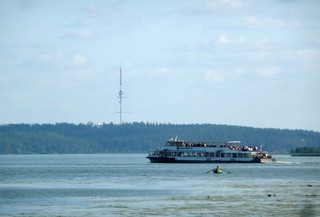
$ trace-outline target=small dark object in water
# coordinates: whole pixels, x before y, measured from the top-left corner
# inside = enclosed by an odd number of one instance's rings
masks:
[[[306,185],[309,187],[312,187],[312,185],[310,184]]]

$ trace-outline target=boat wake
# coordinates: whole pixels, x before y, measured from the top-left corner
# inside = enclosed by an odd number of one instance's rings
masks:
[[[281,161],[275,161],[275,163],[280,164],[300,164],[300,162],[295,162]]]

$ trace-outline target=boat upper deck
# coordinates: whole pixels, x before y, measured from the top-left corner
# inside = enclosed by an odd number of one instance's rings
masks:
[[[192,141],[176,140],[175,140],[170,140],[166,142],[166,146],[168,147],[187,148],[192,147],[211,148],[226,148],[231,150],[246,151],[258,151],[258,148],[256,147],[246,146],[242,146],[240,141],[217,142]]]

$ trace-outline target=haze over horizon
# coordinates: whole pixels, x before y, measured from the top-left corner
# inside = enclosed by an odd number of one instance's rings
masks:
[[[119,98],[119,71],[121,65],[123,82],[122,90],[125,97],[123,102],[123,122],[142,122],[184,124],[198,124],[206,123],[269,128],[314,130],[320,133],[320,1],[277,0],[265,1],[243,0],[232,0],[148,1],[144,0],[132,1],[121,0],[113,1],[94,0],[64,1],[34,0],[0,0],[0,124],[19,123],[86,123],[90,121],[97,123],[119,123]]]

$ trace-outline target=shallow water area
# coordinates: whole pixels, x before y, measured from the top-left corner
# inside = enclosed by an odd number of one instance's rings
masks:
[[[208,171],[214,168],[217,164],[158,164],[150,163],[144,154],[101,154],[97,155],[0,155],[0,216],[229,216],[233,215],[242,216],[318,216],[320,212],[320,158],[314,157],[292,157],[285,155],[274,156],[277,161],[269,164],[219,164],[221,168],[231,173],[214,174]]]

